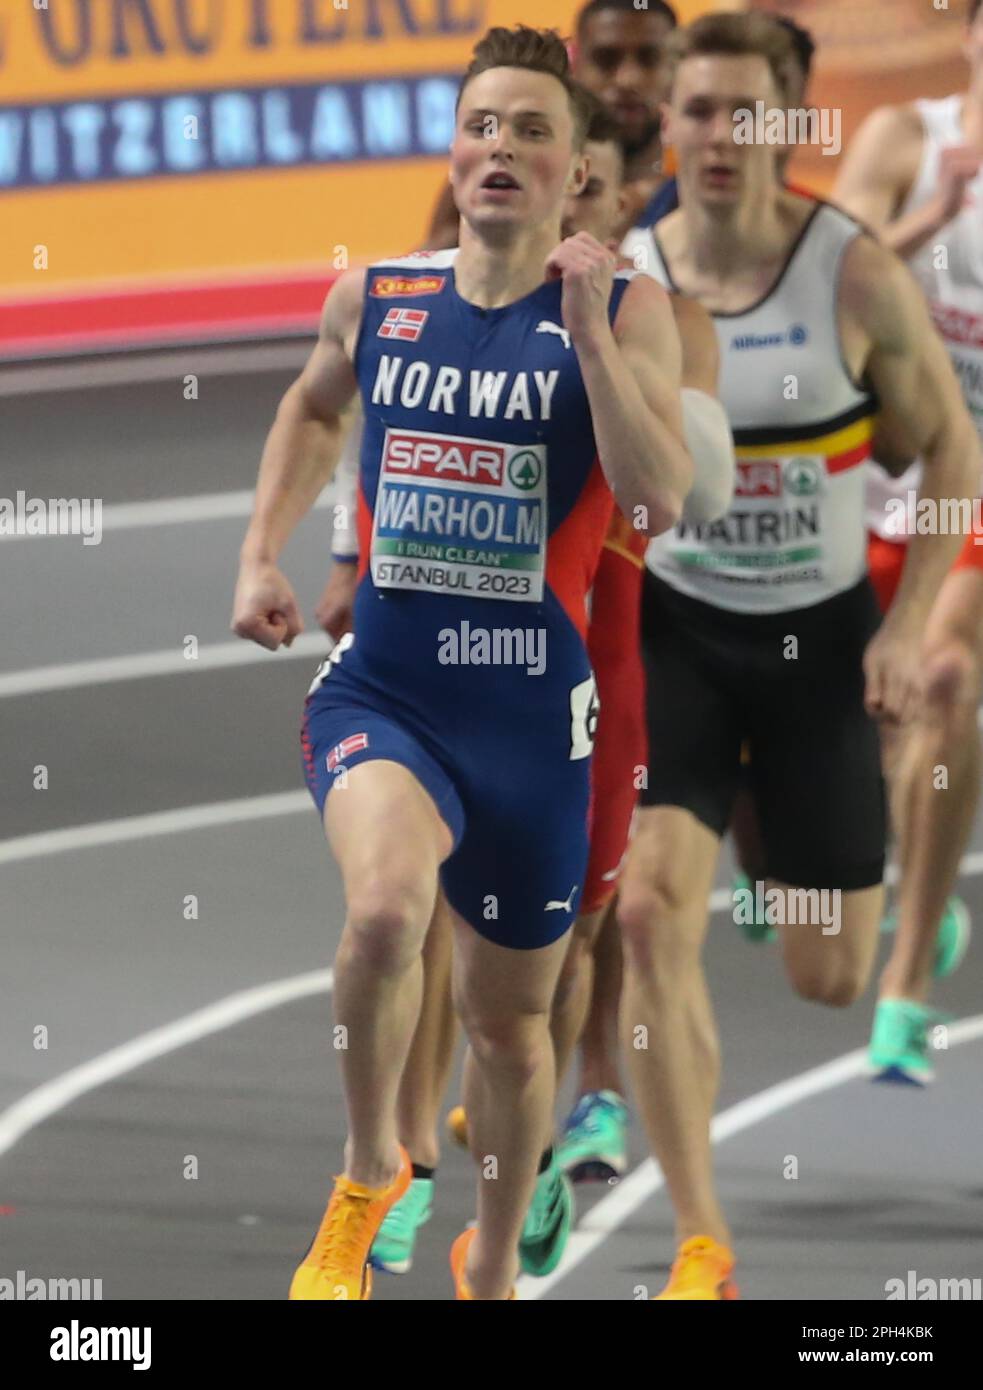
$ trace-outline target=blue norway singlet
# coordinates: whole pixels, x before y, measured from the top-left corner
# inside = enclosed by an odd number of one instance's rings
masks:
[[[562,934],[572,921],[584,881],[589,765],[597,701],[585,644],[586,600],[614,503],[596,455],[590,411],[576,355],[561,316],[562,282],[551,280],[509,306],[485,310],[461,298],[454,283],[455,250],[380,262],[367,270],[362,320],[354,357],[364,416],[359,491],[360,578],[355,599],[354,636],[343,640],[317,674],[308,702],[303,749],[308,780],[320,808],[340,770],[379,756],[406,764],[429,792],[454,835],[455,849],[441,873],[451,904],[481,933],[512,946],[540,946]],[[632,273],[620,272],[608,309],[612,322]]]

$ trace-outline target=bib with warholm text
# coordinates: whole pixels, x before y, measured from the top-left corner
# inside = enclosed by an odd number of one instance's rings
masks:
[[[372,583],[381,588],[456,593],[477,598],[497,597],[537,602],[543,598],[547,529],[547,455],[543,444],[511,445],[493,441],[422,431],[387,429],[384,439],[371,542]]]

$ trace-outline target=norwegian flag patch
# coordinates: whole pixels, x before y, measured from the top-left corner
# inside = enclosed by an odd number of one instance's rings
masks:
[[[417,341],[420,337],[430,312],[425,310],[393,307],[389,309],[378,329],[377,336],[412,341]]]
[[[365,749],[369,746],[368,733],[360,733],[346,738],[328,753],[326,761],[327,769],[332,771],[349,756]]]

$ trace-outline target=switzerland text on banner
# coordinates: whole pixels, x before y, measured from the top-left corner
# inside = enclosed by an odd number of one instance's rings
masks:
[[[0,36],[0,329],[9,338],[0,355],[23,351],[40,319],[35,306],[71,299],[71,331],[62,333],[57,350],[86,345],[84,299],[97,305],[91,342],[120,328],[119,304],[103,313],[106,292],[140,290],[144,302],[175,287],[193,299],[198,288],[211,295],[205,318],[214,318],[219,290],[231,305],[237,279],[244,297],[264,285],[269,299],[279,284],[321,286],[341,267],[418,245],[444,175],[457,83],[475,42],[489,26],[531,19],[521,0],[49,0],[46,5],[21,0],[5,9]],[[568,32],[576,7],[567,0],[537,0],[534,23]],[[128,335],[134,340],[148,340],[135,311]],[[304,299],[310,328],[316,323],[317,305]],[[30,352],[44,351],[37,331]]]

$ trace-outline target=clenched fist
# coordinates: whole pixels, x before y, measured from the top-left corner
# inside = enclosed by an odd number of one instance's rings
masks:
[[[242,561],[235,593],[232,630],[236,635],[253,641],[270,650],[277,650],[281,644],[289,647],[296,636],[304,630],[304,624],[291,585],[273,563],[259,561]]]
[[[581,231],[563,241],[550,253],[545,263],[546,280],[562,279],[561,311],[563,322],[575,347],[592,347],[602,340],[605,333],[610,332],[608,310],[617,262],[616,255],[587,232]]]
[[[868,644],[863,659],[865,682],[865,707],[870,715],[890,725],[902,725],[912,718],[917,709],[920,697],[920,654],[923,624],[908,621],[904,616],[889,612],[875,635]]]
[[[358,580],[358,566],[353,563],[336,562],[332,567],[324,590],[315,610],[317,621],[324,630],[337,641],[352,630],[354,598]]]

